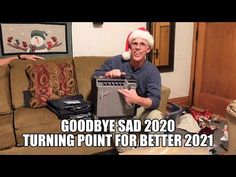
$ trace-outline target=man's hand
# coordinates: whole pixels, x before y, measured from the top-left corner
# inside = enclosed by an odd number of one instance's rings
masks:
[[[119,78],[126,75],[126,73],[124,72],[122,72],[118,69],[114,69],[105,73],[105,77],[114,78]]]
[[[130,105],[130,104],[134,104],[139,105],[145,108],[149,108],[152,104],[152,100],[151,99],[147,97],[147,98],[139,96],[136,91],[135,89],[129,89],[131,90],[125,89],[121,89],[117,91],[122,94],[122,96],[123,94],[126,102],[126,103]]]
[[[42,60],[46,58],[35,55],[30,55],[24,54],[26,55],[20,55],[20,58],[24,60],[31,60],[35,61],[38,60]]]
[[[117,91],[122,94],[123,95],[124,95],[125,100],[127,104],[133,104],[131,103],[137,104],[137,101],[139,97],[137,94],[137,93],[135,89],[129,89],[131,90],[125,89],[121,89]]]

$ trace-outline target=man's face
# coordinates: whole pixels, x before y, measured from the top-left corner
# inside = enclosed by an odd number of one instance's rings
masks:
[[[130,45],[131,54],[131,58],[135,61],[140,61],[144,60],[147,53],[150,52],[150,48],[146,40],[139,38],[137,38],[133,40]]]

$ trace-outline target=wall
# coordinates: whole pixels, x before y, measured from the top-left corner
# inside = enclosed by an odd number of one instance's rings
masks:
[[[72,23],[72,35],[73,51],[73,55],[76,56],[111,56],[119,54],[123,52],[125,48],[125,44],[127,36],[132,30],[142,26],[146,27],[146,23],[127,23],[109,22],[105,22],[101,28],[94,28],[92,22],[83,23],[79,22],[76,23]]]
[[[126,38],[130,31],[137,28],[141,26],[146,26],[146,22],[125,23],[109,22],[105,22],[101,28],[94,28],[92,22],[86,23],[77,22],[72,24],[72,34],[73,56],[111,56],[115,55],[120,54],[124,51]],[[171,93],[170,98],[176,98],[181,97],[188,96],[190,79],[191,60],[192,50],[193,26],[193,22],[183,23],[177,22],[176,25],[175,43],[174,68],[174,72],[161,73],[162,83],[171,89]]]
[[[163,85],[165,85],[171,88],[171,93],[170,98],[175,98],[188,96],[189,92],[190,77],[191,67],[192,47],[193,31],[193,23],[188,22],[186,23],[176,23],[175,44],[174,66],[174,72],[165,73],[161,73],[162,81]]]

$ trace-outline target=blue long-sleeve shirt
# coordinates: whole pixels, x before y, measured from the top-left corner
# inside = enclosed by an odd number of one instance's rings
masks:
[[[123,60],[121,55],[116,55],[118,56],[113,57],[105,62],[100,69],[98,69],[94,72],[93,76],[104,76],[106,72],[114,69],[118,69],[122,72],[126,72],[126,75],[130,76],[137,80],[137,88],[136,90],[138,95],[142,97],[150,98],[152,101],[152,105],[147,109],[155,109],[159,106],[161,89],[161,79],[160,74],[157,68],[153,64],[146,60],[145,61],[144,65],[140,68],[138,69],[134,69],[131,65],[129,61],[125,60]]]

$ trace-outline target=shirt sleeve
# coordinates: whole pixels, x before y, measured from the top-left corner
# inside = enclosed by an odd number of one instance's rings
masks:
[[[112,70],[112,64],[111,60],[106,60],[108,61],[105,61],[103,65],[98,69],[96,69],[92,76],[94,77],[97,76],[105,76],[105,73],[108,71]]]
[[[121,66],[123,66],[121,62],[121,55],[116,55],[118,56],[115,56],[111,58],[104,62],[104,63],[101,67],[101,68],[95,70],[94,74],[92,75],[93,77],[96,76],[105,76],[105,73],[108,71],[110,71],[114,69],[118,69],[122,70],[123,67]]]

